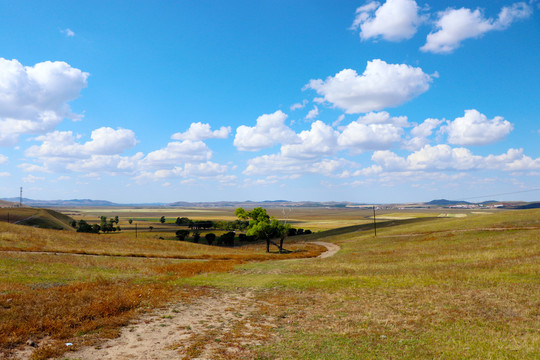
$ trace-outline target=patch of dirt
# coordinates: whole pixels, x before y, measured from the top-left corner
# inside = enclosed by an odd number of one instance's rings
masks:
[[[173,302],[166,307],[155,311],[140,318],[134,323],[123,328],[119,337],[105,342],[96,347],[88,347],[66,353],[59,359],[95,360],[93,359],[112,360],[183,359],[250,359],[254,356],[252,348],[270,339],[270,329],[275,326],[267,316],[260,314],[259,307],[262,303],[255,300],[255,295],[250,289],[237,289],[233,292],[215,289],[208,295],[198,298],[191,303]]]
[[[323,246],[327,248],[327,251],[319,255],[318,258],[327,258],[332,256],[336,254],[341,248],[337,245],[332,243],[317,241],[313,242],[309,242],[314,244]]]

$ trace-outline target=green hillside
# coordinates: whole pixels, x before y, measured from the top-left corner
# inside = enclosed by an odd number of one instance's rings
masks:
[[[45,229],[68,230],[74,231],[75,229],[70,225],[73,220],[72,218],[50,209],[26,208],[0,208],[0,221],[13,223],[19,225],[31,226]]]

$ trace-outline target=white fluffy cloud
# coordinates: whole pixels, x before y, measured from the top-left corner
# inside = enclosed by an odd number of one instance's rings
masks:
[[[443,53],[448,53],[452,52],[459,47],[462,41],[472,38],[477,38],[490,31],[497,30],[503,30],[510,26],[515,20],[528,17],[532,14],[532,10],[531,6],[524,2],[518,2],[509,7],[503,7],[500,12],[497,19],[485,18],[480,9],[473,10],[465,8],[455,9],[450,8],[444,11],[438,13],[438,18],[435,23],[437,31],[428,34],[426,44],[420,48],[423,52]]]
[[[8,162],[8,157],[4,155],[0,154],[0,164],[3,164]]]
[[[96,175],[99,173],[113,174],[124,173],[132,174],[137,171],[139,162],[143,156],[141,152],[129,157],[117,155],[92,155],[88,158],[83,159],[73,162],[71,162],[66,165],[66,169],[78,172],[82,172]]]
[[[319,79],[310,81],[305,87],[313,89],[319,94],[323,96],[325,100],[342,109],[347,113],[362,113],[380,110],[387,107],[394,107],[402,104],[427,91],[432,80],[431,76],[423,72],[422,69],[403,64],[387,64],[384,60],[376,59],[368,62],[366,68],[362,75],[358,75],[356,71],[351,69],[345,69],[335,75],[324,80]]]
[[[463,117],[457,118],[453,121],[449,121],[447,125],[443,127],[442,131],[448,133],[448,142],[452,144],[463,145],[484,145],[493,143],[502,139],[512,131],[513,125],[502,117],[498,116],[492,119],[488,119],[485,115],[473,109],[471,110],[466,110]]]
[[[319,110],[317,106],[314,106],[314,108],[308,112],[308,113],[305,117],[306,120],[311,120],[315,118],[319,115]]]
[[[145,168],[149,168],[172,167],[179,164],[188,163],[199,163],[208,161],[212,157],[212,152],[204,142],[198,141],[185,140],[181,142],[171,142],[164,148],[151,152],[141,160],[141,165]]]
[[[345,170],[358,165],[346,159],[323,159],[315,161],[305,161],[304,159],[287,157],[280,153],[279,154],[265,155],[248,160],[248,167],[242,172],[246,175],[267,175],[286,174],[296,177],[302,174],[318,174],[326,176],[339,176]]]
[[[128,129],[113,129],[106,126],[92,131],[91,140],[84,143],[77,142],[77,137],[70,131],[56,131],[36,137],[35,140],[41,141],[41,145],[34,145],[25,150],[25,155],[40,163],[40,165],[25,163],[18,166],[27,172],[74,171],[83,172],[125,173],[134,171],[137,163],[142,157],[142,152],[130,157],[126,157],[119,154],[136,145],[137,141],[133,132]]]
[[[387,150],[383,151],[376,151],[372,156],[372,160],[381,167],[383,171],[390,172],[418,172],[459,171],[484,169],[510,171],[521,171],[536,170],[540,169],[540,158],[534,159],[528,156],[524,155],[522,149],[509,149],[505,154],[484,156],[474,155],[469,149],[463,148],[453,148],[445,144],[440,144],[435,146],[426,145],[421,149],[412,153],[405,158]]]
[[[84,151],[90,154],[103,155],[119,154],[126,150],[135,146],[138,142],[133,131],[128,129],[122,129],[122,128],[115,130],[109,127],[103,127],[92,131],[91,140],[83,145]]]
[[[435,128],[442,124],[443,121],[437,119],[429,118],[424,121],[424,122],[420,124],[415,126],[410,132],[414,137],[419,137],[424,138],[430,136]]]
[[[403,158],[390,151],[378,151],[373,154],[372,160],[383,167],[387,171],[416,171],[420,170],[424,171],[457,170],[462,170],[473,169],[481,165],[482,157],[473,155],[471,151],[465,148],[452,148],[448,145],[444,144],[434,146],[426,145],[421,149],[411,154],[407,158]]]
[[[394,125],[398,127],[405,127],[409,126],[408,120],[407,116],[392,117],[389,113],[385,111],[379,112],[371,112],[362,116],[360,116],[357,120],[358,123],[367,124],[390,124]]]
[[[280,110],[279,110],[271,114],[265,114],[258,117],[256,126],[252,127],[242,125],[237,128],[236,134],[233,145],[242,151],[255,151],[272,146],[278,143],[285,144],[294,143],[298,141],[296,133],[284,124],[284,122],[288,116]]]
[[[232,128],[223,126],[218,130],[212,131],[210,125],[207,123],[196,122],[198,123],[192,123],[187,131],[183,133],[176,133],[171,136],[172,139],[177,140],[190,140],[195,141],[208,139],[213,138],[223,139],[227,138]]]
[[[14,145],[21,134],[42,134],[51,131],[65,118],[80,119],[80,115],[73,114],[67,103],[77,98],[83,88],[87,86],[87,78],[89,74],[73,67],[64,62],[52,62],[48,61],[39,63],[33,66],[23,66],[19,61],[0,58],[0,145]]]
[[[367,125],[357,121],[355,121],[346,126],[345,128],[338,138],[338,143],[341,147],[350,149],[351,153],[359,153],[368,150],[378,150],[391,148],[393,144],[399,142],[403,133],[403,129],[392,124],[371,124]]]
[[[419,9],[415,0],[387,0],[384,4],[380,5],[380,3],[373,1],[361,7],[357,8],[355,18],[351,28],[355,30],[360,29],[360,37],[364,40],[381,38],[388,41],[399,41],[411,38],[416,32],[419,25],[424,21],[423,17],[419,15]]]
[[[35,140],[43,142],[42,144],[32,146],[26,150],[25,154],[30,157],[45,158],[85,158],[94,155],[109,155],[118,154],[136,145],[137,143],[134,132],[128,129],[113,129],[109,127],[103,127],[92,131],[91,140],[83,144],[77,143],[75,137],[71,131],[56,131],[36,137]]]
[[[297,144],[289,144],[281,146],[281,153],[286,157],[300,159],[311,159],[327,155],[334,155],[338,150],[337,140],[339,133],[332,128],[321,121],[315,121],[311,126],[310,130],[302,131],[298,136],[301,141]]]
[[[434,129],[443,123],[443,120],[428,118],[422,123],[416,126],[411,129],[410,133],[413,137],[403,142],[403,147],[408,150],[415,151],[420,149],[429,143],[428,137],[432,135]]]

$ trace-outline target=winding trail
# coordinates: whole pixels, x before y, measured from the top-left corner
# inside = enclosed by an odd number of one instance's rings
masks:
[[[338,245],[331,243],[319,241],[313,241],[315,242],[310,242],[310,243],[323,246],[327,248],[327,251],[319,255],[317,258],[327,258],[333,256],[341,249]]]

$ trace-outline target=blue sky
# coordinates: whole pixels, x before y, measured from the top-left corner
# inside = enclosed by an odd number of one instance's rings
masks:
[[[346,201],[376,203],[427,201],[436,198],[484,200],[538,200],[540,196],[540,9],[539,1],[416,1],[412,0],[364,1],[8,1],[0,1],[0,197],[17,196],[22,185],[25,197],[40,199],[92,198],[125,203],[240,200]]]

